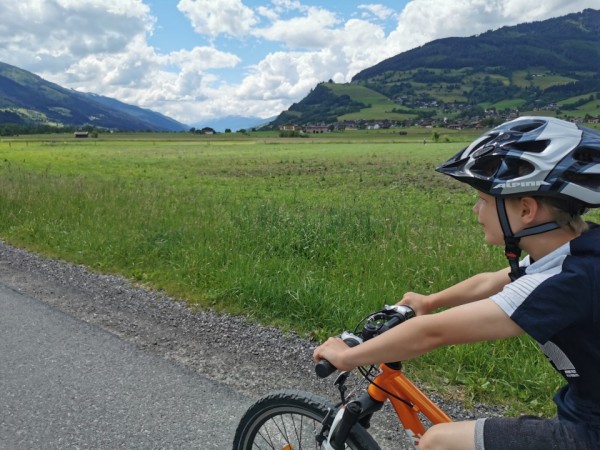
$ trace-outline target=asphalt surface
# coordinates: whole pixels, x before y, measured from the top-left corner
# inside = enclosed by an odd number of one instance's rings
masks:
[[[251,401],[227,386],[205,378],[192,371],[139,348],[96,326],[78,319],[32,297],[21,294],[0,284],[0,449],[122,449],[229,449],[237,420]]]

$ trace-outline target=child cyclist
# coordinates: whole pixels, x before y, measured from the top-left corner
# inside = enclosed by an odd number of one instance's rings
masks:
[[[527,333],[537,341],[550,362],[565,378],[567,384],[556,393],[557,418],[547,419],[525,416],[517,418],[494,418],[435,425],[428,430],[420,441],[419,449],[534,450],[575,450],[600,449],[600,226],[582,221],[581,215],[589,208],[600,206],[600,133],[559,119],[538,117],[523,117],[503,124],[487,133],[436,169],[476,188],[478,197],[473,208],[488,244],[504,246],[510,267],[496,272],[479,274],[438,293],[427,295],[406,293],[400,303],[413,307],[418,316],[357,347],[349,348],[338,338],[331,338],[313,351],[315,360],[327,359],[340,370],[349,370],[358,366],[414,358],[441,346],[509,338]],[[445,307],[441,313],[429,314],[439,307]],[[521,250],[527,255],[520,260]]]

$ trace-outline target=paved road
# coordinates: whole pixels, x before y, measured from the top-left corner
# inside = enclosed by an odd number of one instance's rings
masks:
[[[22,295],[0,284],[0,449],[69,449],[73,448],[126,449],[229,449],[237,420],[250,401],[227,388],[161,358],[143,351],[99,328],[65,314],[33,298]]]

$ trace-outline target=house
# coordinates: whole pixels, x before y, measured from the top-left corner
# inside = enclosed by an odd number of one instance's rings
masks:
[[[310,125],[305,127],[305,133],[312,134],[318,134],[328,132],[330,131],[328,125]]]
[[[88,138],[89,136],[89,132],[87,131],[78,131],[74,132],[74,137],[77,138]]]
[[[293,124],[284,124],[283,126],[282,124],[279,128],[280,131],[301,131],[301,127],[299,125]]]

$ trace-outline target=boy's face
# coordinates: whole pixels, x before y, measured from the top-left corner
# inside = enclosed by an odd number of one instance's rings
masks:
[[[476,203],[473,207],[473,211],[477,216],[477,220],[482,227],[484,232],[484,239],[487,244],[503,246],[504,244],[504,237],[498,216],[495,197],[479,191],[478,190]]]

